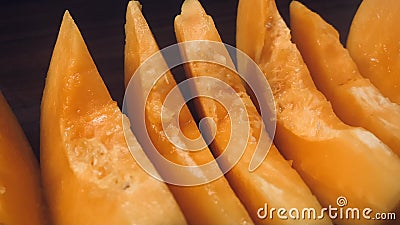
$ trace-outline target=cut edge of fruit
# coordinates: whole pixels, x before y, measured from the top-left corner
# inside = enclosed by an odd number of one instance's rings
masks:
[[[297,48],[291,41],[290,31],[280,15],[274,1],[268,1],[269,5],[265,10],[269,10],[267,21],[263,31],[265,33],[265,43],[271,43],[270,45],[264,44],[261,57],[258,63],[263,71],[268,71],[266,74],[274,95],[276,102],[278,121],[298,135],[310,140],[322,140],[331,139],[337,136],[339,130],[348,129],[334,114],[331,105],[321,93],[317,91],[309,73]],[[278,67],[286,70],[274,69],[269,68],[269,61],[276,62],[282,61],[286,64]],[[295,113],[296,118],[303,118],[302,121],[308,121],[304,123],[293,122]],[[330,111],[329,117],[321,116],[323,111]],[[313,124],[315,129],[309,129],[309,121]],[[298,96],[303,96],[300,100]],[[280,49],[276,52],[274,49]]]
[[[124,190],[131,186],[132,175],[117,168],[130,168],[137,166],[126,144],[123,128],[123,116],[116,103],[112,99],[92,59],[81,34],[70,14],[66,11],[63,18],[50,66],[47,83],[52,85],[46,86],[44,96],[54,93],[51,98],[53,102],[45,98],[47,108],[51,104],[58,123],[60,136],[62,140],[67,161],[72,172],[79,178],[87,182],[94,183],[99,187],[116,190],[120,189]],[[133,142],[137,145],[132,147],[140,147],[137,142]],[[126,166],[112,166],[122,164]]]

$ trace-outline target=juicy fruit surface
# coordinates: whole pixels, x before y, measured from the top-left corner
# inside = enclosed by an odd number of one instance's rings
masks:
[[[65,130],[64,137],[64,142],[67,143],[66,149],[70,166],[79,181],[89,185],[93,185],[99,189],[107,192],[105,193],[96,193],[96,191],[89,191],[88,194],[93,195],[93,199],[97,200],[103,211],[107,216],[109,221],[124,221],[130,224],[129,217],[137,223],[162,223],[167,224],[172,222],[177,223],[184,224],[185,222],[178,208],[169,191],[164,184],[156,180],[145,172],[133,159],[130,150],[141,150],[140,146],[133,135],[126,137],[132,139],[129,150],[126,143],[122,123],[122,114],[115,102],[96,109],[91,113],[79,118],[77,121],[67,121],[61,130]],[[120,211],[111,216],[106,212],[109,210],[114,210],[118,207]],[[92,221],[95,223],[105,223],[104,218],[99,221]],[[129,127],[129,123],[125,126]]]
[[[353,126],[360,126],[365,128],[372,132],[386,144],[395,152],[400,156],[400,106],[391,102],[386,98],[366,79],[361,76],[355,64],[347,51],[340,43],[337,31],[316,14],[312,12],[298,2],[291,3],[291,23],[293,39],[297,45],[310,71],[312,77],[318,88],[322,91],[332,104],[334,111],[344,122]]]
[[[38,165],[30,146],[24,134],[8,104],[0,91],[0,224],[46,224],[45,209],[40,181],[40,174]]]
[[[400,47],[399,43],[400,39],[400,30],[398,24],[400,17],[400,2],[396,0],[388,0],[384,1],[376,0],[364,0],[357,11],[352,22],[347,42],[347,47],[351,56],[356,63],[362,75],[367,78],[387,97],[393,102],[400,104]]]
[[[386,146],[372,134],[364,129],[351,127],[344,124],[336,117],[329,103],[325,98],[316,88],[296,46],[292,44],[289,30],[277,11],[274,1],[266,0],[258,1],[240,1],[243,6],[242,11],[238,13],[238,23],[237,46],[251,56],[261,68],[269,82],[273,91],[277,106],[277,132],[275,138],[276,145],[286,158],[293,161],[293,166],[301,175],[323,206],[336,205],[336,199],[340,196],[345,196],[348,201],[348,207],[370,207],[378,211],[390,211],[397,208],[400,200],[400,185],[395,178],[400,173],[400,159]],[[336,220],[335,223],[342,224],[377,222],[375,221],[360,221]],[[259,32],[249,38],[247,31],[253,26],[258,26]],[[259,12],[254,13],[247,11],[253,4],[259,6]],[[255,40],[264,39],[263,43],[251,45],[253,36]],[[253,15],[263,15],[260,17],[253,17]],[[252,21],[262,20],[262,23]]]
[[[161,110],[167,94],[177,85],[171,73],[168,70],[155,84],[151,84],[145,76],[141,77],[139,81],[144,89],[150,90],[145,107],[145,117],[147,130],[152,142],[158,151],[168,160],[181,165],[187,165],[198,166],[215,160],[210,151],[207,147],[195,152],[189,152],[181,149],[169,141],[165,135],[165,130],[162,125],[163,120],[166,124],[167,129],[171,128],[177,130],[181,130],[186,137],[190,139],[202,137],[193,118],[185,104],[180,111],[174,108],[166,108],[167,116],[161,116]],[[172,192],[190,224],[253,224],[246,211],[224,177],[221,177],[209,183],[190,187],[172,185],[168,185]],[[151,32],[137,2],[131,2],[128,7],[127,14],[127,22],[125,28],[126,35],[125,58],[125,83],[127,84],[136,70],[146,59],[159,50]],[[197,176],[207,176],[206,172],[201,168],[195,167],[189,171],[185,170],[176,175],[191,179]],[[147,72],[151,73],[153,68],[156,72],[158,67],[165,67],[165,63],[162,58],[160,63],[151,67]],[[179,116],[179,127],[172,127],[171,121]],[[158,168],[161,176],[172,172],[167,170]],[[144,93],[140,89],[137,93]],[[218,167],[214,169],[220,171]],[[150,76],[153,74],[146,74]]]
[[[41,163],[46,195],[55,224],[185,224],[185,220],[166,185],[156,180],[149,175],[135,162],[127,146],[123,129],[123,115],[115,102],[113,102],[97,70],[80,33],[70,15],[65,13],[50,65],[43,98],[41,113]],[[128,131],[126,137],[133,149],[141,149],[134,136]]]
[[[146,181],[147,176],[138,176],[131,172],[140,169],[133,159],[126,143],[122,126],[122,114],[115,102],[93,109],[93,112],[87,114],[76,120],[72,120],[63,117],[60,130],[64,131],[63,135],[63,142],[68,143],[66,146],[66,151],[71,169],[79,178],[88,182],[93,183],[102,188],[107,188],[111,191],[127,190],[131,188],[135,189]],[[134,148],[140,148],[139,143],[135,142]]]
[[[234,72],[220,65],[202,62],[195,62],[186,65],[187,75],[191,77],[209,76],[224,82],[235,90],[235,94],[230,94],[211,82],[206,84],[201,83],[196,86],[197,92],[209,96],[215,96],[210,92],[223,92],[224,106],[209,98],[200,97],[197,103],[199,114],[203,117],[212,118],[216,124],[217,130],[212,146],[215,155],[219,155],[227,150],[228,144],[236,148],[242,146],[239,142],[247,142],[243,156],[231,171],[227,175],[228,180],[254,220],[258,224],[299,224],[303,223],[330,224],[329,219],[314,221],[300,220],[259,219],[256,211],[266,203],[271,207],[296,208],[300,210],[307,207],[311,207],[319,211],[321,207],[318,202],[296,172],[280,154],[273,144],[268,154],[259,168],[252,172],[248,170],[251,159],[257,148],[268,148],[268,137],[264,129],[263,122],[240,80],[239,76]],[[175,18],[175,32],[179,42],[198,40],[221,41],[212,19],[204,10],[197,0],[188,0],[183,4],[181,14]],[[231,115],[236,114],[243,118],[243,112],[249,116],[250,136],[246,132],[246,124],[241,121],[234,120],[236,124],[242,124],[242,128],[232,132],[239,133],[241,138],[233,139],[231,135]],[[223,46],[218,50],[214,45],[214,49],[203,49],[201,54],[210,54],[228,64],[232,64],[229,54]],[[194,55],[199,54],[198,49],[194,47],[184,47],[180,50],[187,59],[194,58]],[[244,102],[245,110],[236,104],[237,100]]]

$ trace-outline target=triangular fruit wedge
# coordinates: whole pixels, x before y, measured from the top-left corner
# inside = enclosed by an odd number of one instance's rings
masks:
[[[351,56],[354,60],[363,76],[367,78],[387,97],[393,102],[400,104],[400,31],[399,27],[400,15],[400,1],[396,0],[364,0],[359,7],[353,19],[350,29],[347,42],[347,47]]]
[[[181,109],[169,108],[163,105],[164,101],[173,88],[176,87],[176,83],[171,73],[168,71],[154,84],[148,81],[149,77],[139,74],[140,78],[132,76],[137,69],[142,64],[153,54],[159,51],[159,49],[148,26],[146,21],[141,12],[141,8],[138,2],[133,1],[128,4],[125,29],[126,35],[125,58],[125,82],[133,79],[140,83],[143,89],[151,88],[149,95],[145,102],[145,120],[148,134],[157,151],[164,157],[171,162],[185,166],[191,166],[192,170],[180,172],[176,175],[188,180],[198,177],[206,176],[204,170],[199,166],[214,161],[214,158],[207,146],[195,152],[187,151],[168,140],[165,135],[166,130],[163,127],[163,121],[169,130],[171,126],[177,130],[181,130],[185,136],[190,139],[201,138],[200,132],[188,108],[184,104]],[[194,186],[169,185],[170,188],[190,224],[253,224],[247,212],[233,191],[224,177],[220,176],[217,180],[203,184]],[[170,112],[175,112],[179,117],[179,127],[172,126],[171,120],[176,120],[175,116],[169,117],[163,117],[160,110],[163,108],[169,111],[168,115],[174,115]],[[157,163],[154,164],[164,179],[173,172],[164,168],[157,167]],[[162,58],[160,63],[156,65],[151,65],[150,70],[145,70],[148,75],[152,75],[152,68],[157,68],[166,62]],[[179,137],[173,136],[174,139],[181,140]],[[175,96],[181,96],[180,91]],[[218,165],[213,170],[219,170]],[[139,94],[143,91],[137,90]]]
[[[106,87],[101,78],[79,31],[68,11],[64,15],[50,64],[42,101],[41,114],[41,161],[43,180],[45,192],[51,213],[55,224],[186,224],[185,220],[176,202],[165,184],[155,179],[148,174],[137,164],[128,148],[123,131],[123,115],[117,105],[111,98]],[[142,151],[134,136],[130,132],[126,132],[131,148]]]
[[[369,80],[362,77],[348,52],[340,43],[338,32],[321,18],[318,14],[314,13],[298,2],[293,1],[290,8],[292,36],[294,41],[299,49],[314,81],[317,87],[327,98],[331,103],[334,110],[341,120],[350,125],[364,127],[373,133],[392,149],[396,153],[400,156],[400,105],[393,103],[382,95],[379,91]]]
[[[261,211],[257,213],[259,208],[267,204],[269,209],[281,207],[288,209],[296,208],[300,212],[305,208],[313,208],[317,211],[321,212],[321,206],[299,175],[281,155],[273,144],[270,149],[268,155],[258,168],[254,172],[249,172],[249,164],[257,148],[269,148],[267,131],[261,132],[264,128],[262,119],[246,91],[239,76],[227,67],[209,62],[195,62],[185,64],[188,78],[214,78],[232,87],[235,92],[224,91],[217,82],[213,83],[211,79],[196,83],[195,88],[198,96],[205,95],[210,97],[197,97],[197,109],[202,117],[212,118],[216,125],[216,133],[211,146],[215,155],[220,155],[229,148],[242,148],[240,142],[246,142],[245,148],[238,150],[245,152],[236,165],[226,175],[230,184],[246,207],[252,218],[258,224],[332,224],[327,216],[322,220],[310,219],[301,220],[281,219],[276,216],[263,218],[268,212]],[[182,13],[175,18],[175,31],[178,42],[185,42],[199,40],[203,40],[221,42],[221,39],[211,17],[207,15],[198,0],[186,0],[182,6]],[[197,55],[210,55],[203,58],[214,58],[223,63],[233,64],[227,51],[223,45],[210,48],[206,45],[194,44],[181,47],[181,51],[186,60],[195,59]],[[247,124],[230,117],[234,114],[244,118],[243,113],[247,113],[249,128],[247,135]],[[219,96],[211,92],[223,94],[224,108],[209,96]],[[240,138],[232,138],[231,131],[240,134]],[[239,124],[239,128],[233,130],[232,119],[234,123]],[[242,101],[244,109],[235,101]],[[204,47],[191,48],[196,45]],[[210,129],[208,135],[212,135]]]
[[[285,157],[289,160],[293,160],[293,165],[324,207],[333,207],[340,208],[345,211],[350,208],[358,208],[362,214],[363,208],[370,208],[375,212],[389,212],[398,208],[400,201],[400,184],[398,180],[400,172],[400,158],[371,133],[361,128],[357,128],[346,125],[336,117],[330,104],[326,99],[316,88],[297,48],[291,41],[290,32],[280,15],[273,0],[256,0],[250,1],[242,0],[239,2],[237,28],[237,46],[252,57],[260,67],[270,84],[273,91],[277,107],[277,128],[274,142]],[[334,222],[338,224],[370,223],[376,224],[376,220],[354,220],[338,217]],[[249,30],[256,30],[256,33],[249,33]]]
[[[48,223],[45,213],[46,208],[44,204],[41,187],[39,167],[31,148],[18,122],[0,91],[0,224],[29,224],[36,225]]]

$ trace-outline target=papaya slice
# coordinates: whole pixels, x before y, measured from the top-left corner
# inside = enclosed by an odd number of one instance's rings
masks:
[[[347,47],[351,56],[354,60],[363,76],[367,78],[387,97],[393,102],[400,104],[400,47],[399,43],[400,39],[400,30],[398,27],[398,21],[400,21],[400,2],[395,0],[379,1],[381,0],[364,0],[359,7],[353,19],[350,29],[347,42]]]
[[[228,102],[224,107],[209,97],[197,97],[197,110],[202,117],[212,118],[216,125],[216,134],[212,143],[211,148],[215,155],[221,155],[230,146],[237,148],[242,146],[239,142],[246,142],[243,156],[226,176],[229,182],[247,209],[254,221],[259,224],[332,224],[327,216],[322,220],[284,220],[276,216],[263,218],[257,210],[265,204],[269,207],[276,208],[282,207],[287,209],[294,208],[300,210],[311,207],[321,212],[321,206],[299,175],[281,155],[273,144],[266,158],[254,172],[249,171],[249,164],[257,148],[270,148],[266,146],[269,138],[266,132],[262,132],[263,122],[245,89],[239,76],[227,67],[209,62],[193,62],[184,65],[189,79],[203,76],[218,79],[231,87],[236,93],[224,92],[224,102]],[[197,0],[187,0],[183,3],[181,14],[175,18],[175,31],[178,42],[185,42],[199,40],[222,42],[212,18],[205,11]],[[230,114],[239,114],[247,112],[249,120],[249,131],[250,135],[242,134],[247,129],[243,127],[232,132],[231,119]],[[218,47],[206,48],[199,54],[211,54],[210,58],[216,58],[233,65],[230,57],[223,44],[219,50]],[[210,80],[210,82],[196,83],[195,89],[198,95],[217,96],[211,93],[207,94],[207,91],[220,92],[221,88]],[[182,46],[181,50],[184,57],[188,60],[195,58],[193,54],[198,54],[202,49]],[[237,97],[244,103],[245,110],[243,110],[234,103]],[[231,132],[241,133],[240,138],[236,139],[231,136]],[[213,131],[209,130],[206,136],[210,136]],[[247,126],[239,121],[235,122]]]
[[[44,187],[50,210],[55,224],[186,224],[185,219],[173,197],[165,184],[155,179],[148,174],[137,164],[128,148],[123,129],[123,115],[117,105],[111,98],[107,89],[97,70],[78,28],[67,10],[64,15],[50,64],[43,96],[41,110],[41,163]],[[141,151],[141,147],[131,132],[127,132],[127,140],[135,150]]]
[[[45,214],[46,209],[42,192],[39,167],[31,148],[19,124],[7,102],[0,91],[0,224],[45,224],[49,222]]]
[[[331,103],[335,113],[341,120],[350,125],[363,127],[372,132],[396,153],[400,156],[400,106],[384,97],[376,87],[371,82],[360,75],[356,65],[345,48],[341,44],[339,40],[338,32],[321,18],[318,14],[314,13],[298,2],[292,2],[290,9],[292,37],[300,52],[318,89],[324,94]]]
[[[244,207],[231,188],[225,178],[222,176],[210,182],[194,186],[185,186],[170,184],[169,186],[184,214],[187,220],[191,224],[252,224],[252,221]],[[197,166],[213,161],[214,158],[207,146],[195,152],[191,151],[186,151],[173,143],[166,138],[163,126],[163,118],[168,123],[167,128],[172,124],[168,122],[173,118],[166,118],[161,116],[161,110],[164,106],[163,104],[168,94],[177,85],[171,73],[168,70],[158,81],[153,84],[149,82],[146,76],[141,77],[136,81],[140,83],[138,93],[142,93],[142,90],[151,85],[151,90],[145,102],[145,121],[148,134],[157,151],[168,160],[179,165],[189,166],[193,166],[191,170],[184,172],[178,174],[188,180],[194,177],[202,177],[205,173],[202,168]],[[158,46],[146,21],[141,12],[140,2],[132,1],[128,5],[125,29],[126,35],[125,58],[125,80],[128,84],[131,78],[135,78],[134,73],[150,56],[159,51]],[[174,128],[180,129],[187,138],[194,139],[202,136],[188,108],[184,104],[179,113],[179,127]],[[162,178],[173,172],[167,169],[158,167],[157,163],[154,163]],[[214,170],[219,170],[218,165]],[[151,69],[146,72],[151,73]],[[166,63],[162,60],[161,64]],[[151,65],[155,67],[160,65]]]
[[[298,50],[291,40],[290,32],[280,15],[273,0],[263,0],[245,1],[239,1],[237,28],[237,47],[248,54],[260,67],[272,88],[277,107],[277,128],[274,142],[286,159],[293,160],[293,165],[324,207],[334,206],[346,210],[353,207],[363,210],[368,207],[375,212],[387,212],[397,210],[400,200],[400,184],[397,179],[400,169],[400,158],[371,133],[362,128],[357,128],[346,125],[336,117],[331,106],[322,93],[317,90]],[[375,224],[380,221],[372,220],[354,220],[336,217],[334,223],[340,224],[369,223]],[[251,29],[258,32],[250,33]]]

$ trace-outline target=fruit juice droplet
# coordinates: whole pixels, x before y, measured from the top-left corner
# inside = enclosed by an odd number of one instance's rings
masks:
[[[0,195],[5,194],[6,190],[6,187],[4,186],[0,186]]]

